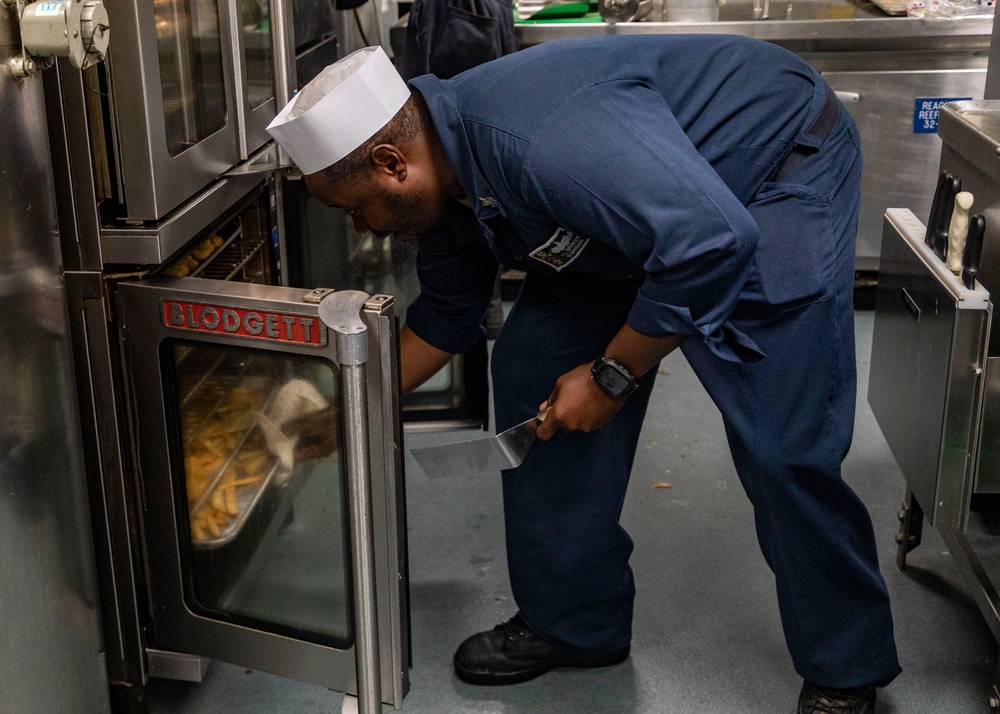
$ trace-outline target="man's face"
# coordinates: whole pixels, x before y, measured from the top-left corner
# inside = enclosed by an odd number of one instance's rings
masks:
[[[382,176],[366,176],[354,181],[331,182],[321,172],[305,176],[306,184],[313,196],[327,205],[344,209],[352,219],[356,230],[360,233],[370,231],[378,237],[394,234],[399,239],[423,234],[437,227],[443,218],[444,206],[447,197],[442,198],[432,183],[417,181],[413,175],[404,180]]]

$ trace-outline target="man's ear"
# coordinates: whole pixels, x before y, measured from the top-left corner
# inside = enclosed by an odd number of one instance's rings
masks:
[[[375,167],[375,175],[390,176],[400,180],[405,179],[407,171],[407,161],[402,151],[396,146],[392,144],[380,144],[372,149],[371,157]]]

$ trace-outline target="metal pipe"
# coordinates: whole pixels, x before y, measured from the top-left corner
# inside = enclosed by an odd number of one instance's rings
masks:
[[[337,360],[340,364],[344,403],[344,428],[347,483],[352,551],[352,573],[354,604],[355,650],[359,714],[381,714],[381,682],[375,580],[375,567],[369,448],[366,364],[368,360],[368,340],[367,327],[359,314],[369,296],[361,291],[346,290],[330,293],[319,305],[319,317],[335,335]]]
[[[374,547],[368,454],[367,404],[366,391],[366,369],[364,364],[354,365],[342,365],[342,380],[345,398],[344,416],[347,464],[347,489],[351,520],[351,537],[354,544],[352,566],[354,605],[355,645],[359,714],[379,714],[381,710],[381,682],[378,644],[376,598],[374,571]]]

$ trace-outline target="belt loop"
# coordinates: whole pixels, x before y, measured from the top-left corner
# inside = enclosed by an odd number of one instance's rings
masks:
[[[827,83],[824,102],[819,113],[805,133],[813,136],[821,143],[825,140],[836,124],[840,113],[840,103],[834,92]],[[770,181],[778,183],[813,152],[807,151],[795,144],[789,153],[775,172]]]
[[[809,128],[807,133],[811,134],[821,141],[825,140],[835,125],[839,116],[840,107],[839,102],[834,91],[827,85],[824,103],[817,117]]]

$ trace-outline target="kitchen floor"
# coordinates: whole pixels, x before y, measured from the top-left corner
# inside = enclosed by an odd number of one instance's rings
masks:
[[[751,512],[730,460],[720,417],[679,352],[664,361],[650,404],[622,520],[636,543],[631,563],[637,586],[631,659],[620,666],[597,670],[553,672],[529,683],[501,688],[474,687],[460,682],[452,673],[450,656],[463,638],[507,619],[515,610],[506,576],[499,476],[428,481],[408,456],[408,502],[413,658],[410,692],[402,707],[403,714],[633,714],[792,714],[800,684],[784,646],[771,576],[756,545]],[[884,574],[891,594],[903,674],[879,695],[879,714],[940,714],[958,712],[989,712],[988,697],[996,673],[997,645],[962,581],[957,566],[936,531],[925,526],[923,544],[910,554],[905,572],[895,568],[897,513],[906,486],[866,401],[873,312],[857,312],[859,395],[854,445],[844,465],[844,475],[868,505],[874,521]],[[342,694],[216,661],[201,684],[153,680],[147,689],[150,714],[323,714],[354,711]],[[407,448],[468,438],[467,434],[407,435]]]

